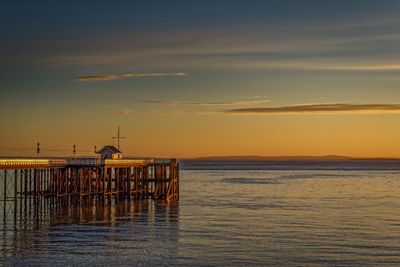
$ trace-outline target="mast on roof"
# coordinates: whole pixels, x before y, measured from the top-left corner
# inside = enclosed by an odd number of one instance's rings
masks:
[[[118,127],[117,136],[111,138],[114,140],[117,139],[117,147],[119,151],[120,149],[120,139],[126,139],[126,137],[122,137],[120,134],[120,127]]]

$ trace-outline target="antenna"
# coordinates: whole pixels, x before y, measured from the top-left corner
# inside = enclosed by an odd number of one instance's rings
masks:
[[[117,139],[118,149],[119,151],[120,149],[120,139],[126,139],[126,137],[124,137],[120,136],[120,127],[118,127],[118,129],[117,136],[115,137],[111,137],[114,139],[112,140]]]

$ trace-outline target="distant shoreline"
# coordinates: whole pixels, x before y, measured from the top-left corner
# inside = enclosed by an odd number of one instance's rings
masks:
[[[286,162],[290,161],[297,162],[354,162],[361,161],[359,162],[372,161],[400,161],[400,158],[389,158],[373,157],[369,158],[355,157],[342,156],[330,155],[325,156],[212,156],[208,157],[186,158],[182,158],[178,160],[185,161],[215,161],[224,162],[222,161],[231,162],[239,161],[258,162],[269,161]]]

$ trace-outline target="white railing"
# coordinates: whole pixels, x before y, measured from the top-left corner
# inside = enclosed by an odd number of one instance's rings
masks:
[[[91,166],[95,166],[103,164],[101,163],[103,162],[99,159],[95,158],[71,158],[67,160],[67,164],[69,165],[86,166],[84,165]]]
[[[114,165],[137,165],[152,164],[154,163],[154,159],[118,159],[120,160],[112,159],[107,159],[104,161],[105,165],[111,166]]]
[[[169,164],[173,162],[173,161],[177,161],[175,159],[165,158],[155,158],[154,161],[155,163],[164,164]]]

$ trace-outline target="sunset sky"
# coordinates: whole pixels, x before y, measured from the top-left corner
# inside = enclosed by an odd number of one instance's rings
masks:
[[[367,157],[400,157],[400,1],[277,1],[220,1],[64,1],[1,1],[0,6],[0,124],[0,155],[34,155],[36,142],[40,141],[44,155],[68,155],[72,153],[72,145],[76,144],[80,155],[92,155],[93,147],[112,144],[118,125],[126,139],[120,142],[124,154],[135,156],[182,157],[244,155],[341,155]]]

